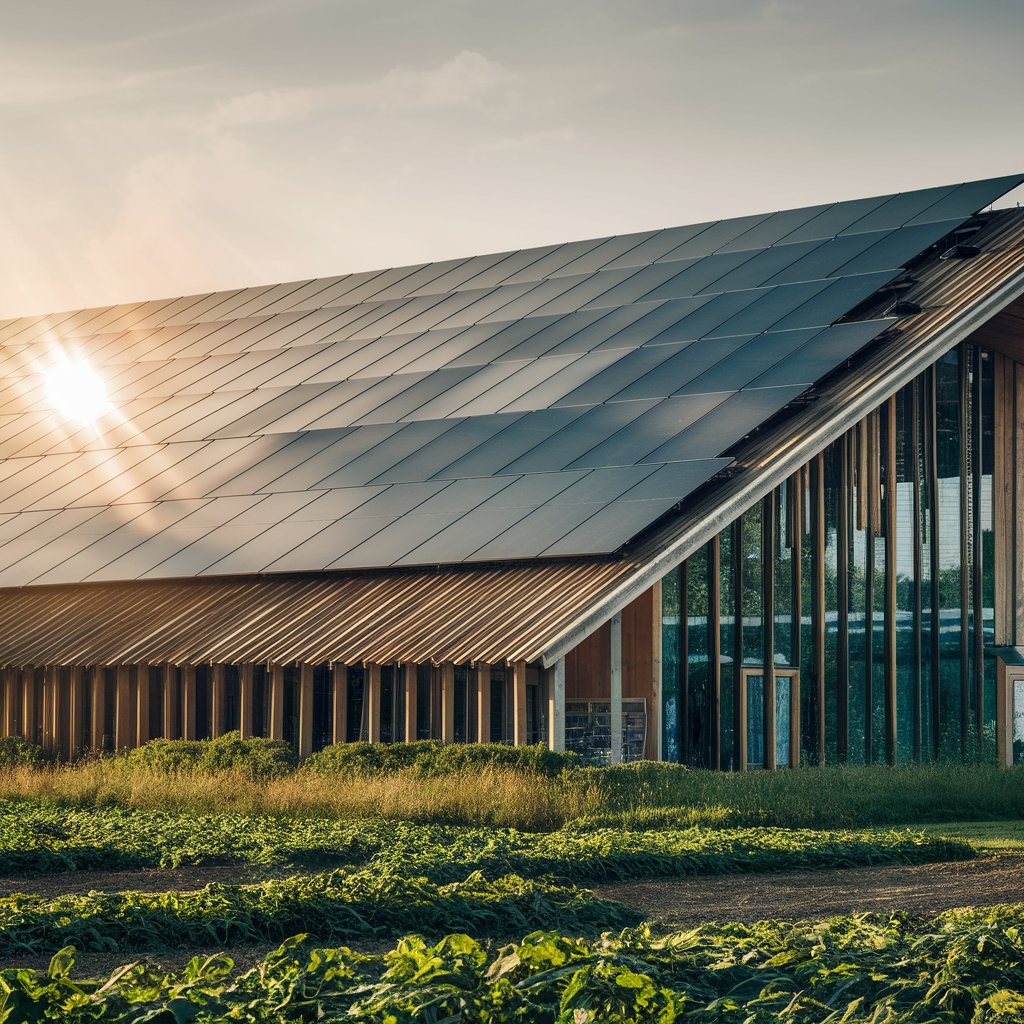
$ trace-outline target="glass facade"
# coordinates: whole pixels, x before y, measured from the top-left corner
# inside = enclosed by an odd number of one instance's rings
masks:
[[[966,343],[945,356],[751,508],[663,580],[664,757],[692,765],[733,769],[774,763],[890,763],[928,758],[989,759],[993,756],[996,691],[994,476],[996,440],[994,356]]]

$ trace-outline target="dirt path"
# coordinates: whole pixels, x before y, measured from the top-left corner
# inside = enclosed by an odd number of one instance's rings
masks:
[[[786,872],[760,875],[737,875],[619,883],[596,888],[594,894],[638,908],[646,917],[664,927],[680,927],[706,921],[753,921],[763,919],[796,920],[858,912],[886,912],[899,909],[926,917],[954,907],[1024,902],[1024,858],[1001,856],[970,861],[907,866],[869,867],[839,870]]]
[[[17,893],[53,897],[66,894],[83,894],[91,891],[106,892],[137,891],[147,892],[190,891],[200,889],[210,882],[223,883],[247,883],[296,874],[294,868],[272,868],[241,864],[222,865],[193,865],[170,869],[150,869],[123,871],[72,871],[49,874],[0,878],[0,897]]]

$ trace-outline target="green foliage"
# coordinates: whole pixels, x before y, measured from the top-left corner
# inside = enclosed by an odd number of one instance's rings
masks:
[[[489,768],[552,776],[579,764],[578,756],[570,752],[554,753],[541,744],[530,746],[513,746],[506,744],[445,744],[437,740],[423,740],[412,743],[372,744],[368,743],[340,743],[329,746],[307,758],[303,763],[303,769],[310,772],[336,774],[349,777],[385,775],[408,771],[422,777],[433,777],[468,773]]]
[[[86,981],[75,978],[73,948],[59,950],[47,971],[13,970],[0,973],[0,1020],[185,1024],[231,1020],[257,1024],[321,1020],[405,1024],[702,1024],[728,1020],[756,1024],[1012,1024],[1024,1014],[1024,906],[1001,906],[982,911],[952,912],[918,927],[905,915],[861,915],[801,924],[708,925],[661,937],[642,927],[588,942],[545,929],[492,953],[466,934],[451,934],[434,943],[410,934],[383,956],[361,955],[346,947],[319,948],[305,934],[291,938],[253,969],[237,973],[229,957],[195,958],[179,973],[137,963],[121,968],[105,979]]]
[[[12,768],[18,766],[38,766],[43,763],[44,757],[42,749],[39,745],[29,742],[19,736],[0,737],[0,770]]]
[[[328,866],[347,865],[425,876],[451,882],[480,869],[490,874],[556,875],[583,881],[883,863],[912,863],[970,857],[973,851],[967,844],[907,831],[830,832],[765,828],[665,828],[634,831],[583,824],[548,833],[527,833],[512,829],[433,825],[375,820],[359,821],[236,815],[198,815],[119,808],[74,809],[22,801],[0,803],[0,875],[84,869],[150,867],[232,861],[265,864]]]
[[[609,824],[664,820],[674,824],[686,821],[711,825],[723,820],[732,825],[772,825],[796,828],[852,828],[878,825],[994,819],[1013,820],[1024,818],[1024,766],[1006,770],[993,765],[952,764],[925,764],[822,767],[773,772],[724,772],[690,769],[666,763],[640,762],[634,764],[573,770],[572,784],[599,794],[594,820]]]
[[[240,885],[211,884],[198,892],[70,894],[53,898],[25,895],[0,897],[0,952],[42,953],[72,944],[81,949],[97,951],[138,951],[209,944],[233,945],[280,940],[304,928],[322,942],[339,936],[360,937],[394,936],[414,928],[435,936],[453,930],[471,930],[478,935],[506,935],[531,930],[557,919],[566,928],[586,930],[636,923],[639,915],[622,906],[600,900],[580,888],[507,875],[491,880],[476,871],[461,881],[442,884],[377,868],[359,871],[341,871]]]
[[[236,772],[249,779],[262,780],[280,777],[292,771],[297,763],[292,747],[283,741],[266,739],[257,737],[243,740],[238,732],[231,732],[214,739],[200,740],[175,740],[157,739],[126,751],[119,756],[130,766],[136,765],[168,772],[212,774],[223,771]]]

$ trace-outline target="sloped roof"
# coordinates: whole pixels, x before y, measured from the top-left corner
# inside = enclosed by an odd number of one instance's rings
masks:
[[[725,452],[884,330],[887,318],[837,324],[914,259],[1022,179],[1018,176],[792,211],[363,274],[10,321],[0,326],[0,586],[372,568],[608,555],[655,522],[732,461]],[[94,428],[73,429],[48,406],[41,374],[58,348],[83,354],[107,381],[115,411]]]
[[[0,589],[0,665],[160,663],[470,661],[524,660],[551,663],[858,420],[955,344],[967,337],[989,343],[993,325],[1003,321],[1024,294],[1024,210],[1007,210],[988,216],[971,240],[981,251],[975,259],[930,259],[913,271],[917,283],[905,295],[922,306],[922,312],[896,320],[849,365],[811,388],[815,400],[767,426],[735,448],[734,471],[709,483],[678,512],[630,543],[618,557],[554,559],[505,565],[243,577],[80,584]]]

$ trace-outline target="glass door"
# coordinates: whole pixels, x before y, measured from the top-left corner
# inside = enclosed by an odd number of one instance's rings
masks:
[[[777,668],[767,677],[762,668],[742,668],[740,682],[740,770],[798,767],[799,761],[799,671],[794,668]]]
[[[1012,656],[1015,660],[1008,664],[1002,655],[997,658],[996,714],[997,756],[999,764],[1010,766],[1024,764],[1024,664],[1020,663],[1020,649]]]

